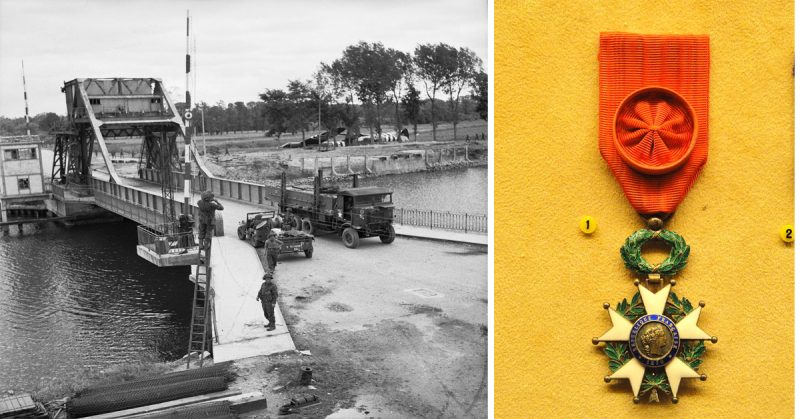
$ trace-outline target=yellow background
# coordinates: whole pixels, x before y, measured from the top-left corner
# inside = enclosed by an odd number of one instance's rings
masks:
[[[504,1],[495,2],[495,412],[497,417],[791,417],[793,413],[793,318],[793,246],[782,243],[779,229],[793,219],[793,2],[785,1],[704,2],[700,1]],[[633,404],[629,382],[603,383],[609,365],[601,347],[590,342],[612,326],[602,302],[615,303],[634,294],[633,277],[622,265],[618,249],[629,234],[645,225],[629,204],[598,150],[598,42],[600,32],[710,34],[709,161],[667,227],[683,236],[692,248],[689,264],[677,277],[677,295],[707,302],[698,325],[721,340],[708,348],[699,372],[709,375],[708,381],[686,380],[681,383],[679,404]],[[594,215],[599,227],[592,236],[582,235],[577,222],[582,215]]]

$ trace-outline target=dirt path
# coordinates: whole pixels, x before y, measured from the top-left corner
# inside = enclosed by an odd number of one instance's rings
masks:
[[[484,247],[399,238],[388,247],[377,240],[365,240],[358,250],[347,249],[335,237],[319,237],[313,260],[283,255],[277,269],[276,281],[281,292],[280,303],[298,350],[310,350],[311,355],[283,354],[238,361],[242,376],[236,386],[247,391],[267,389],[270,406],[266,412],[274,414],[279,406],[298,394],[315,394],[322,400],[321,404],[300,410],[302,417],[324,417],[339,410],[340,417],[427,417],[454,418],[485,417],[487,413],[487,257]],[[313,368],[312,389],[297,383],[300,366]]]

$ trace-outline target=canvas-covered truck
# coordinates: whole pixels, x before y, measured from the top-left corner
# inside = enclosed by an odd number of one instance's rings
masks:
[[[313,192],[286,188],[285,175],[282,179],[280,209],[292,220],[292,224],[299,227],[305,233],[314,234],[318,231],[335,232],[348,248],[357,248],[361,239],[371,237],[379,237],[384,244],[392,243],[396,237],[393,225],[394,208],[391,189],[376,187],[357,187],[358,178],[355,174],[352,188],[325,187],[321,186],[321,173],[315,177]]]
[[[238,237],[242,240],[246,240],[256,248],[263,247],[271,231],[276,233],[278,239],[282,242],[280,254],[304,253],[307,258],[311,258],[313,254],[313,244],[314,236],[305,232],[294,230],[285,230],[280,228],[281,222],[279,218],[275,216],[275,211],[264,211],[248,213],[245,220],[241,221],[237,231]]]

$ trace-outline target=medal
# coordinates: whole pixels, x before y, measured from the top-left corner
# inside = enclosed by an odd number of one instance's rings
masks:
[[[601,153],[634,209],[647,220],[646,227],[635,232],[626,239],[620,250],[624,265],[641,277],[634,282],[635,290],[630,299],[624,298],[614,306],[605,303],[604,308],[609,314],[612,326],[608,331],[592,340],[595,345],[603,343],[610,371],[604,381],[629,380],[635,404],[642,400],[659,401],[659,395],[667,396],[676,404],[681,381],[686,378],[707,379],[698,371],[706,349],[705,341],[717,342],[717,338],[708,334],[697,325],[704,305],[702,301],[695,304],[676,293],[676,275],[688,262],[690,247],[678,233],[665,229],[664,224],[672,215],[691,187],[705,163],[708,151],[708,101],[709,41],[707,36],[670,36],[605,33],[600,36],[600,109],[599,146]],[[642,246],[650,240],[661,240],[670,246],[670,255],[655,266],[641,256]]]

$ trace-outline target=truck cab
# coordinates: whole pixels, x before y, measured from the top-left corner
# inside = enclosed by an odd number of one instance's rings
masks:
[[[385,188],[374,187],[343,190],[340,192],[337,201],[338,207],[342,209],[342,217],[350,222],[353,226],[362,227],[371,224],[384,224],[388,221],[393,220],[393,211],[394,205],[392,201],[392,191]]]
[[[395,232],[392,226],[394,205],[392,201],[392,191],[386,188],[376,187],[365,187],[341,190],[337,193],[336,206],[340,213],[341,220],[343,224],[342,239],[345,245],[352,248],[357,247],[359,238],[379,236],[382,242],[390,243],[394,240]]]

